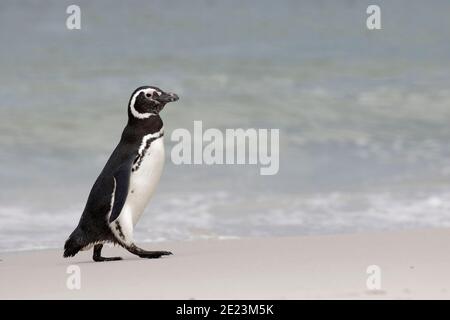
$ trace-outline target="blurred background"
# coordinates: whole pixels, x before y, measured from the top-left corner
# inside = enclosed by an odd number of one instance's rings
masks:
[[[450,40],[450,2],[446,0],[355,1],[350,0],[220,1],[211,0],[175,1],[23,1],[1,0],[0,10],[0,251],[61,246],[78,221],[91,186],[117,143],[127,119],[126,107],[132,90],[141,85],[155,85],[180,94],[180,102],[167,106],[162,114],[166,131],[166,165],[160,185],[137,227],[135,236],[138,241],[182,240],[186,239],[343,233],[368,231],[450,226]],[[276,176],[261,176],[257,165],[174,165],[170,162],[171,132],[178,127],[193,131],[193,120],[203,120],[203,128],[280,128],[280,170]],[[381,6],[382,30],[369,31],[366,27],[366,8],[370,3]],[[72,4],[81,6],[81,31],[66,29],[66,7]]]

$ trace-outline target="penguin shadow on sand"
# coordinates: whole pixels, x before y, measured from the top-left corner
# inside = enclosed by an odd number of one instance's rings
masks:
[[[165,257],[164,255],[158,258],[153,258],[141,259],[143,258],[136,255],[134,255],[126,254],[126,255],[119,257],[112,257],[117,259],[108,260],[104,260],[106,261],[118,263],[135,262],[141,261],[143,263],[150,259],[151,260],[156,260],[151,262],[154,263],[161,262],[165,260],[170,257]],[[92,259],[87,256],[84,255],[79,257],[79,261],[67,263],[68,264],[73,264],[73,263],[82,265],[89,264],[96,264],[96,262],[100,262]],[[174,253],[170,253],[171,256]],[[172,259],[172,257],[169,258]]]

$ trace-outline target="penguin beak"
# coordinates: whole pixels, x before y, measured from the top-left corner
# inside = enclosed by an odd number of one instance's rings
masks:
[[[156,100],[162,103],[165,103],[174,102],[180,99],[179,98],[175,93],[162,93]]]

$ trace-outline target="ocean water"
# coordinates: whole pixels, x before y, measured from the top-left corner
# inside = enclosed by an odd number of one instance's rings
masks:
[[[165,122],[167,159],[163,176],[157,191],[137,227],[135,236],[138,241],[152,241],[255,236],[322,234],[450,226],[450,3],[446,0],[422,1],[418,0],[376,1],[381,6],[382,30],[368,31],[365,25],[368,1],[335,0],[305,1],[206,1],[76,1],[81,8],[81,31],[70,31],[65,28],[66,9],[73,1],[23,1],[1,0],[0,10],[0,251],[62,246],[79,219],[92,184],[118,141],[126,120],[126,105],[133,88],[147,84],[178,93],[181,101],[167,106],[162,115]],[[274,128],[280,130],[280,169],[277,175],[261,176],[257,165],[174,165],[170,160],[170,133],[179,127],[193,131],[193,120],[203,120],[203,128]]]

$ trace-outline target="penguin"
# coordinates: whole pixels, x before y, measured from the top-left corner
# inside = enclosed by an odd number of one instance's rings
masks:
[[[164,164],[163,122],[159,114],[167,103],[174,102],[179,99],[176,94],[165,92],[157,87],[151,86],[143,86],[136,89],[131,95],[128,105],[128,122],[122,133],[120,140],[94,184],[90,192],[84,209],[78,224],[65,243],[63,257],[73,257],[80,251],[88,250],[93,247],[93,260],[97,262],[121,260],[121,257],[103,257],[101,253],[104,243],[111,243],[119,245],[134,254],[142,258],[159,258],[173,253],[166,251],[148,251],[138,247],[133,241],[133,230],[150,199],[160,179]]]

